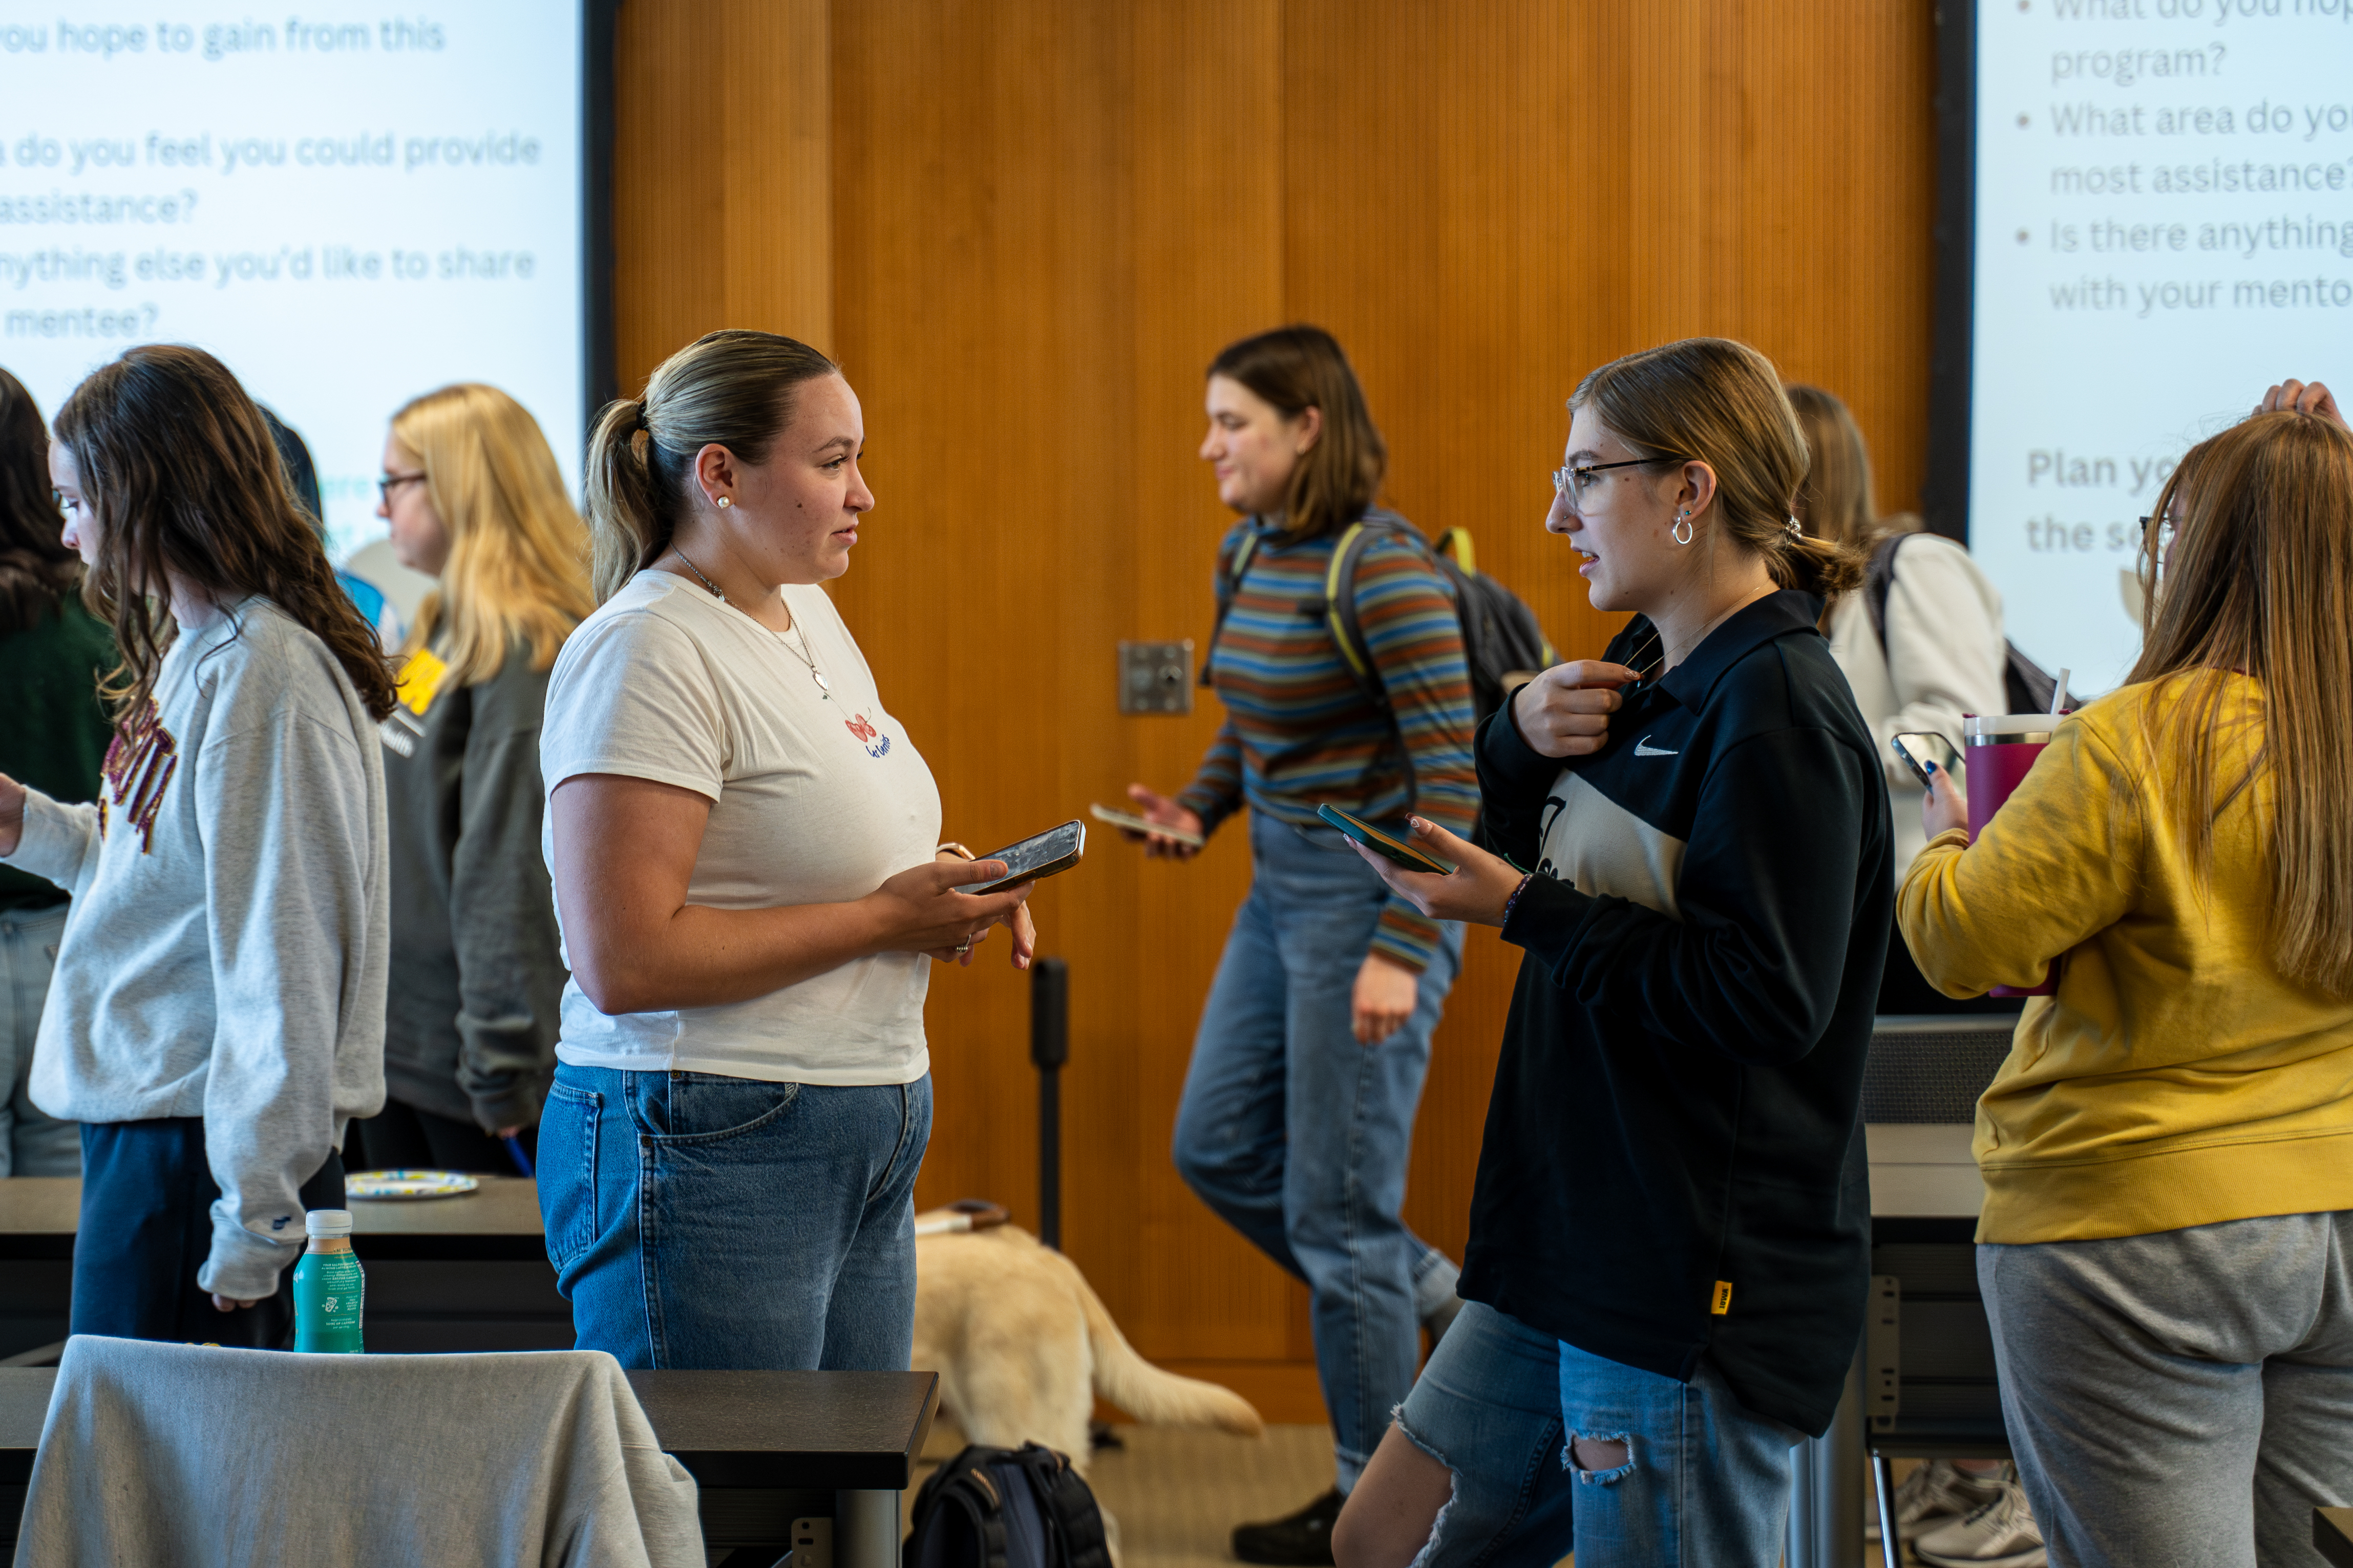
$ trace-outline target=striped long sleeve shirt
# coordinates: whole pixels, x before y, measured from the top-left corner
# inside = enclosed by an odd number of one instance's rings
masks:
[[[1455,605],[1427,558],[1394,536],[1375,538],[1360,554],[1353,588],[1364,642],[1389,701],[1387,713],[1358,685],[1332,634],[1323,605],[1325,577],[1338,536],[1300,541],[1267,529],[1247,564],[1209,662],[1210,679],[1227,710],[1227,721],[1180,801],[1211,828],[1243,805],[1296,826],[1319,826],[1316,806],[1327,803],[1371,820],[1393,823],[1409,811],[1467,835],[1478,809],[1472,690]],[[1372,950],[1418,973],[1435,953],[1437,923],[1395,896],[1382,912]],[[1241,541],[1261,523],[1247,518],[1230,531],[1220,549],[1219,581],[1224,580]]]

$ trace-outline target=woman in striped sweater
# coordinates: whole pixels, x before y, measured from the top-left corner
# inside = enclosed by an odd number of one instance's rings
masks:
[[[1395,826],[1410,812],[1466,830],[1477,808],[1470,681],[1455,608],[1426,543],[1402,519],[1371,509],[1386,468],[1386,450],[1340,345],[1320,329],[1290,326],[1232,344],[1209,367],[1203,458],[1213,465],[1221,500],[1242,515],[1220,552],[1221,622],[1208,668],[1229,715],[1193,783],[1172,799],[1138,784],[1129,791],[1149,818],[1199,840],[1247,804],[1254,874],[1206,1005],[1177,1119],[1174,1158],[1193,1191],[1270,1258],[1309,1284],[1319,1371],[1335,1436],[1337,1487],[1293,1516],[1235,1531],[1236,1555],[1259,1563],[1329,1563],[1329,1524],[1415,1375],[1418,1321],[1441,1333],[1455,1307],[1455,1266],[1406,1228],[1399,1215],[1412,1125],[1435,1026],[1461,963],[1461,924],[1430,920],[1394,895],[1315,815],[1323,803]],[[1367,670],[1359,679],[1326,614],[1327,574],[1344,534],[1358,522],[1371,531],[1349,583]],[[1147,851],[1184,858],[1191,845],[1154,834]]]

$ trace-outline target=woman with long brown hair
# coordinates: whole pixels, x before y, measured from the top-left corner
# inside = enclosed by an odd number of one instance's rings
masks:
[[[108,685],[116,730],[96,805],[71,805],[0,777],[0,856],[74,894],[36,1060],[32,1092],[46,1110],[81,1121],[85,1169],[70,1320],[74,1332],[275,1346],[291,1326],[282,1272],[303,1247],[305,1209],[343,1205],[339,1147],[348,1121],[378,1109],[387,945],[385,815],[376,724],[392,708],[392,674],[293,499],[262,413],[217,359],[185,345],[133,348],[85,380],[58,413],[49,464],[69,543],[89,566],[91,596],[111,620],[122,661]]]
[[[1986,1184],[1977,1269],[1992,1323],[2009,1434],[2053,1560],[2076,1565],[2309,1561],[2313,1507],[2353,1504],[2353,1457],[2343,1438],[2353,1390],[2353,729],[2346,720],[2353,668],[2353,436],[2314,401],[2255,416],[2190,450],[2164,487],[2144,538],[2145,644],[2126,685],[2057,724],[2046,751],[1972,844],[1962,790],[1939,784],[1923,805],[1930,840],[1900,891],[1901,926],[1926,975],[1949,994],[2037,984],[2056,963],[2056,994],[2029,1000],[2010,1057],[1978,1104],[1975,1150]]]
[[[383,728],[392,855],[392,970],[385,1037],[386,1109],[355,1128],[359,1158],[376,1167],[417,1166],[516,1173],[507,1139],[525,1155],[553,1069],[565,972],[547,871],[538,851],[544,802],[537,751],[550,670],[567,635],[593,608],[586,564],[587,539],[540,426],[513,397],[492,386],[463,383],[424,395],[396,412],[385,445],[380,510],[400,564],[438,579],[403,646],[399,704]]]
[[[0,690],[8,693],[9,721],[0,727],[0,770],[62,800],[79,803],[94,797],[111,729],[97,690],[100,679],[116,663],[110,637],[79,600],[80,562],[60,538],[61,521],[48,479],[47,427],[30,395],[14,376],[0,369]],[[35,1038],[68,912],[68,894],[54,883],[10,867],[0,867],[0,1175],[79,1175],[79,1136],[75,1127],[39,1110],[28,1092]]]

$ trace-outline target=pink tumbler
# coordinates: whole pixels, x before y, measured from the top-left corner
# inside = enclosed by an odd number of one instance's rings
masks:
[[[1974,843],[1994,815],[2026,775],[2063,715],[2042,713],[1963,717],[1970,838]],[[2028,989],[1998,984],[1989,994],[2006,998],[2055,994],[2057,979],[2055,962],[2040,985]]]

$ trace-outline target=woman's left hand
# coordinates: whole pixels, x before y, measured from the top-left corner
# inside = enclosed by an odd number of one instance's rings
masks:
[[[1411,1016],[1419,1001],[1419,973],[1376,952],[1367,953],[1356,977],[1352,994],[1352,1032],[1358,1044],[1368,1047],[1380,1044],[1402,1026]]]
[[[990,924],[1003,924],[1011,934],[1013,944],[1011,963],[1018,971],[1030,968],[1036,943],[1036,928],[1025,899],[1004,916]],[[987,940],[989,928],[985,927],[972,934],[962,949],[952,947],[931,951],[927,955],[943,963],[953,963],[962,967],[969,967],[977,946]],[[937,855],[939,859],[964,858],[944,850]]]
[[[1922,817],[1926,837],[1931,839],[1945,832],[1957,828],[1966,832],[1969,825],[1968,798],[1957,779],[1933,763],[1928,763],[1932,783],[1922,799]]]
[[[1455,873],[1444,875],[1411,872],[1360,846],[1351,845],[1391,889],[1433,918],[1502,926],[1506,904],[1525,876],[1509,863],[1418,816],[1409,818],[1411,847],[1457,866]]]

